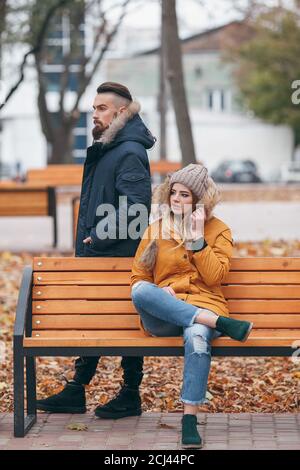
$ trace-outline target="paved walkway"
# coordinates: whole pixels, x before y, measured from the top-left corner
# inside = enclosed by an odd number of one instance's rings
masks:
[[[144,413],[139,417],[131,417],[116,421],[97,419],[91,412],[84,415],[52,415],[40,413],[38,417],[38,421],[25,438],[13,438],[13,414],[1,414],[0,419],[0,451],[6,449],[70,449],[125,450],[175,450],[180,449],[180,427],[181,413]],[[215,414],[198,413],[199,430],[204,440],[204,449],[217,450],[246,449],[262,449],[267,450],[296,449],[300,450],[300,413],[296,414],[287,413],[281,414],[227,414],[223,413]],[[68,429],[69,424],[85,425],[87,429],[79,431]]]
[[[215,208],[215,215],[231,226],[234,241],[259,241],[268,238],[275,240],[283,239],[288,240],[298,239],[300,230],[300,201],[294,201],[264,201],[262,202],[223,202]],[[33,252],[52,251],[52,232],[53,220],[48,217],[0,217],[0,251],[9,250],[14,252],[27,251]],[[62,203],[57,206],[58,224],[58,250],[63,251],[73,251],[72,232],[72,221],[71,204]]]

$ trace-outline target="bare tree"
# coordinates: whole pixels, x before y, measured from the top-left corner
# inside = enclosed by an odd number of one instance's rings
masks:
[[[79,104],[82,97],[93,76],[98,69],[105,54],[110,46],[120,27],[127,12],[127,7],[132,0],[117,0],[108,4],[102,0],[45,0],[41,2],[37,0],[32,0],[27,7],[29,20],[27,37],[23,38],[23,43],[28,43],[31,47],[24,56],[20,69],[19,79],[9,92],[2,107],[6,104],[24,79],[24,70],[29,56],[33,56],[38,82],[38,107],[42,130],[47,141],[49,151],[48,156],[48,163],[73,163],[73,131],[80,116]],[[59,75],[58,92],[59,96],[58,105],[55,116],[49,106],[47,97],[48,89],[48,76],[46,72],[47,65],[56,62],[51,55],[48,39],[53,32],[55,27],[63,18],[68,19],[70,27],[70,47],[64,51],[59,64],[61,68]],[[93,15],[94,19],[89,50],[85,46],[81,26],[86,14]],[[70,108],[70,83],[71,79],[76,80],[76,89],[72,93],[72,102]],[[112,9],[116,9],[114,22],[107,20]]]
[[[71,39],[72,46],[69,51],[63,58],[63,70],[60,76],[59,105],[56,115],[56,123],[53,122],[53,116],[48,107],[46,94],[47,92],[47,85],[43,68],[46,58],[47,50],[44,48],[35,54],[35,59],[36,69],[38,73],[38,107],[43,131],[51,150],[49,161],[51,163],[71,163],[73,160],[73,130],[80,116],[79,106],[82,96],[99,66],[114,37],[117,33],[122,22],[126,14],[126,8],[130,0],[124,0],[120,5],[120,14],[113,27],[110,27],[106,18],[107,12],[102,9],[101,1],[93,2],[98,4],[99,8],[99,14],[97,24],[94,30],[93,43],[89,54],[85,53],[84,48],[77,47],[80,40],[80,26],[87,7],[96,6],[83,1],[75,10],[73,5],[71,12],[66,10],[66,15],[72,13],[72,21],[73,35]],[[72,66],[74,63],[75,58],[79,69],[76,74],[77,84],[73,105],[69,111],[66,106],[66,96],[70,79],[72,75]]]
[[[0,110],[5,106],[12,97],[22,83],[24,79],[24,71],[27,64],[28,57],[32,55],[36,54],[42,49],[48,29],[50,21],[51,21],[57,10],[61,8],[72,0],[58,0],[54,5],[50,5],[42,22],[40,26],[33,44],[29,51],[27,51],[23,58],[22,62],[20,66],[20,72],[19,77],[16,83],[11,87],[4,100],[3,103],[0,103]],[[0,36],[4,32],[5,28],[5,20],[7,9],[7,0],[1,0],[0,5]]]
[[[0,38],[4,30],[5,26],[5,22],[7,7],[7,0],[0,0]]]
[[[182,156],[182,163],[184,166],[190,163],[196,163],[195,151],[191,125],[184,83],[184,78],[182,60],[181,44],[179,39],[177,18],[176,11],[176,0],[162,0],[162,18],[165,25],[165,48],[167,68],[167,77],[170,87],[172,99],[176,120]]]
[[[167,102],[166,63],[166,54],[165,49],[166,45],[165,30],[165,21],[163,21],[163,9],[161,9],[161,38],[160,55],[159,84],[159,101],[158,106],[160,118],[160,138],[159,142],[160,152],[160,159],[162,160],[166,159],[167,151],[167,122],[166,118],[167,110]]]

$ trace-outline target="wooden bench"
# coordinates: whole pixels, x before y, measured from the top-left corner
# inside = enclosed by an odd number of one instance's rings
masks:
[[[81,186],[83,173],[83,165],[75,164],[65,164],[59,165],[55,164],[53,165],[49,165],[44,168],[32,169],[27,171],[26,180],[30,184],[34,185],[34,184],[57,187],[64,186]],[[167,173],[175,171],[181,168],[181,162],[172,162],[165,160],[160,161],[154,161],[150,162],[151,174],[166,175]]]
[[[53,246],[57,246],[57,226],[56,203],[56,197],[55,188],[33,185],[25,183],[1,182],[0,185],[0,216],[10,216],[14,217],[21,216],[48,216],[53,218]]]
[[[33,184],[42,184],[55,187],[72,186],[80,186],[82,182],[83,170],[83,165],[79,164],[54,164],[52,165],[48,165],[47,167],[28,170],[26,176],[26,182]]]
[[[14,399],[15,437],[23,437],[36,420],[36,393],[35,356],[102,356],[142,355],[147,356],[173,356],[183,355],[183,337],[148,337],[139,326],[139,318],[131,301],[129,284],[132,258],[54,258],[34,258],[33,267],[27,266],[24,270],[18,301],[14,334]],[[246,343],[242,343],[223,337],[213,341],[212,354],[218,356],[291,356],[295,347],[295,341],[300,340],[300,258],[233,258],[230,271],[223,285],[223,292],[228,301],[232,318],[254,321],[254,327]],[[27,414],[24,418],[24,358],[26,364]]]

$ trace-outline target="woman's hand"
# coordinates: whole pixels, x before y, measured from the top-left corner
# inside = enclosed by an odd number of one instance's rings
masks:
[[[204,207],[202,206],[197,209],[192,213],[191,218],[191,225],[190,230],[191,240],[197,240],[203,237],[204,236],[204,232],[205,212]]]
[[[176,293],[175,292],[171,287],[167,286],[162,288],[164,290],[169,294],[175,297],[176,297]]]

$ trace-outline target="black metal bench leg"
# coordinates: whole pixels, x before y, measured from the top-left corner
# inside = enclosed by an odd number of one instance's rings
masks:
[[[14,437],[24,437],[36,421],[36,406],[35,383],[35,367],[34,358],[26,358],[26,370],[27,392],[27,416],[25,416],[24,403],[24,361],[24,355],[15,353],[14,358]]]
[[[36,423],[36,376],[35,361],[35,357],[26,357],[26,379],[27,401],[27,413]]]
[[[56,248],[57,246],[58,237],[57,234],[57,216],[56,213],[53,219],[53,247]]]
[[[53,248],[57,247],[58,236],[57,217],[57,206],[56,193],[55,188],[49,186],[48,191],[48,215],[52,217],[53,219]]]
[[[25,433],[25,428],[24,405],[24,356],[15,352],[14,355],[14,437],[24,437]]]

